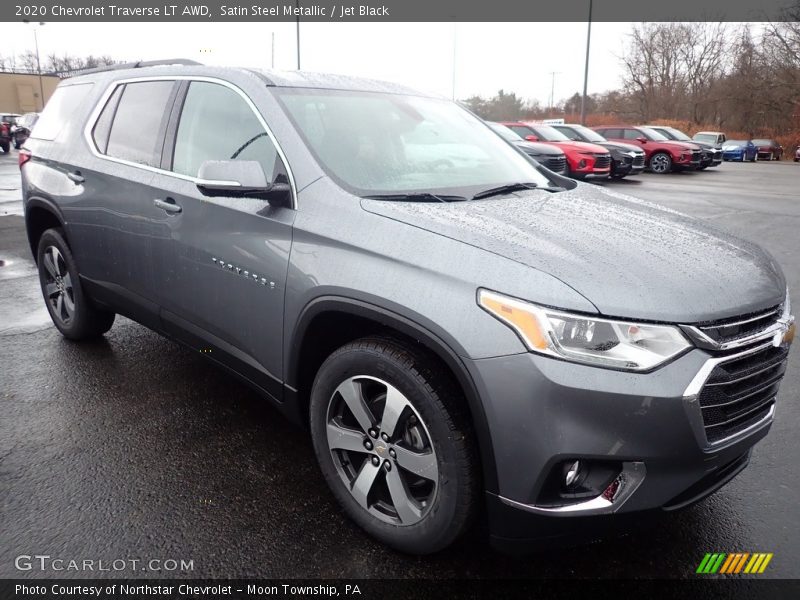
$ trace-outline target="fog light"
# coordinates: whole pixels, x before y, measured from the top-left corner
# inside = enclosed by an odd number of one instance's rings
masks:
[[[583,473],[583,463],[579,460],[575,460],[574,462],[565,464],[565,471],[564,486],[568,491],[576,488]]]
[[[578,168],[582,169],[586,167],[586,161],[582,159],[583,160],[580,160],[578,164]]]

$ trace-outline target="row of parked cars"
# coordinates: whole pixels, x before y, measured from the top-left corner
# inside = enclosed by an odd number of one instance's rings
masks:
[[[0,148],[4,153],[8,153],[12,144],[15,149],[19,149],[29,137],[31,130],[38,119],[40,113],[32,112],[22,115],[11,113],[0,113]]]
[[[602,126],[591,128],[576,124],[545,124],[508,121],[488,124],[500,135],[555,172],[579,179],[596,178],[621,178],[639,173],[648,168],[652,173],[661,174],[687,169],[700,170],[718,166],[724,161],[780,160],[784,149],[777,141],[768,139],[742,140],[727,140],[723,132],[699,132],[692,138],[676,128],[658,125],[636,126]],[[800,148],[795,154],[795,161],[800,160]]]

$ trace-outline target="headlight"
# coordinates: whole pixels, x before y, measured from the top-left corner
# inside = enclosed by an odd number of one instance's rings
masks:
[[[568,313],[539,306],[482,289],[478,292],[478,303],[485,310],[512,328],[531,351],[580,363],[604,367],[634,371],[647,371],[660,365],[689,349],[691,345],[676,326],[619,321]]]

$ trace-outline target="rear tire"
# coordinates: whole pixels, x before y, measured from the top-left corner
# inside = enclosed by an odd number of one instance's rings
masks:
[[[2,148],[3,152],[7,154],[9,153],[10,149],[10,142],[6,141],[0,143],[0,148]]]
[[[348,515],[371,536],[400,551],[415,554],[429,554],[447,547],[468,529],[477,507],[479,474],[470,424],[465,412],[462,394],[450,377],[427,352],[409,344],[386,338],[364,338],[343,346],[327,358],[317,373],[311,393],[310,418],[313,445],[323,474],[336,499]]]
[[[66,338],[77,341],[98,337],[109,330],[114,323],[115,313],[101,310],[94,306],[83,290],[74,258],[60,228],[53,228],[45,231],[38,242],[37,260],[41,290],[48,310],[55,326]]]

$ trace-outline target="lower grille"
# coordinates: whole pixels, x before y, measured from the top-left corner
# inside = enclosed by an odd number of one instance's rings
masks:
[[[552,171],[557,173],[561,173],[565,172],[566,168],[566,157],[563,155],[550,158],[540,158],[540,162],[546,167]]]
[[[633,166],[636,167],[644,167],[645,163],[645,158],[644,154],[640,154],[642,155],[636,155],[633,159]]]
[[[743,356],[739,355],[715,366],[705,383],[698,397],[707,439],[710,444],[718,443],[742,431],[764,419],[772,409],[787,364],[788,349],[770,346]]]
[[[700,150],[696,150],[691,152],[691,162],[696,163],[697,163],[701,162],[702,158],[702,153]]]
[[[602,169],[609,168],[611,164],[611,158],[610,154],[596,154],[595,157],[594,169]]]

